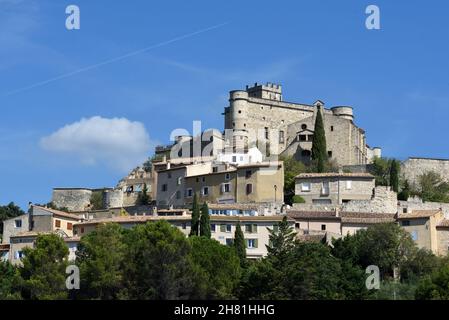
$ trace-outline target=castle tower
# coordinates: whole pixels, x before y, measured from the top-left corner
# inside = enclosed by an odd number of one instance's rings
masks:
[[[240,151],[244,150],[247,146],[248,140],[248,134],[245,122],[247,118],[248,91],[235,90],[230,92],[230,110],[232,122],[233,136],[233,143],[234,149]]]

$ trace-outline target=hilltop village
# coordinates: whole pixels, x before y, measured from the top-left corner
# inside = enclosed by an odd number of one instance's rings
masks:
[[[328,107],[320,100],[307,104],[284,101],[281,85],[269,83],[262,85],[257,83],[242,90],[230,91],[229,104],[223,109],[224,131],[211,130],[195,135],[180,135],[169,145],[156,147],[154,157],[133,170],[114,187],[97,189],[62,187],[54,188],[51,201],[44,205],[31,203],[27,214],[4,221],[0,257],[20,266],[24,248],[34,246],[37,235],[55,233],[62,237],[70,250],[70,259],[74,261],[80,239],[94,230],[98,225],[113,222],[127,228],[150,221],[166,220],[187,235],[191,233],[192,207],[196,198],[200,204],[207,203],[210,217],[211,237],[225,245],[232,244],[236,225],[241,224],[244,234],[247,257],[256,259],[266,256],[270,228],[274,228],[285,217],[300,241],[331,241],[378,223],[395,222],[411,234],[418,247],[430,250],[437,255],[446,255],[449,247],[449,203],[425,200],[409,190],[419,191],[423,176],[436,173],[443,181],[449,181],[449,160],[411,157],[397,164],[398,184],[392,183],[379,170],[379,162],[382,158],[382,148],[368,145],[366,131],[356,125],[354,110],[349,106]],[[325,170],[314,170],[316,164],[315,137],[318,133],[317,122],[325,138]],[[303,169],[292,176],[292,163]],[[391,167],[382,172],[391,175]]]

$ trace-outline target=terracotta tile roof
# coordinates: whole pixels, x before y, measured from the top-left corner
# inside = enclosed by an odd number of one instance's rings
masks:
[[[270,161],[272,162],[267,162],[253,163],[241,165],[237,166],[238,169],[244,168],[261,167],[279,166],[280,166],[284,163],[281,161]]]
[[[296,179],[307,178],[335,178],[333,177],[342,178],[367,178],[374,179],[374,176],[369,173],[335,173],[329,172],[331,173],[302,173],[298,175],[295,177]]]
[[[306,211],[292,210],[288,210],[287,213],[288,216],[295,219],[299,218],[310,219],[339,219],[339,217],[337,216],[335,211]]]
[[[80,216],[57,210],[39,206],[33,205],[31,206],[51,213],[54,215],[58,216],[72,219],[77,220],[84,220],[84,218]]]
[[[71,237],[62,239],[66,242],[78,242],[82,239],[78,236],[75,236]]]
[[[396,214],[384,213],[374,213],[354,212],[341,212],[340,214],[342,223],[363,223],[367,224],[384,223],[395,222]]]
[[[189,214],[185,216],[123,216],[108,218],[104,218],[94,219],[74,224],[74,226],[94,225],[98,224],[109,223],[144,223],[148,221],[168,220],[179,221],[190,221],[191,217]]]
[[[414,210],[410,213],[401,213],[398,215],[398,219],[412,219],[425,218],[429,218],[441,212],[441,210]]]
[[[323,234],[298,234],[297,237],[298,240],[304,242],[321,242],[325,237],[326,236],[325,233],[321,233]]]

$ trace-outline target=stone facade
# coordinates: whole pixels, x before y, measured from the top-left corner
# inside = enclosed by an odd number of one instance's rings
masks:
[[[442,159],[420,158],[412,157],[402,162],[401,167],[401,174],[404,180],[407,180],[411,186],[417,187],[419,176],[430,171],[433,171],[441,175],[444,180],[449,181],[449,159]]]
[[[233,144],[236,148],[241,149],[255,141],[268,138],[270,144],[271,154],[292,155],[298,160],[306,162],[310,160],[311,143],[316,115],[319,109],[323,115],[329,156],[339,165],[354,165],[370,163],[374,156],[380,156],[382,151],[378,148],[370,149],[366,143],[365,132],[354,124],[353,108],[345,106],[340,106],[329,109],[324,109],[324,103],[318,100],[313,105],[286,102],[282,101],[282,89],[280,85],[270,84],[260,86],[256,83],[254,87],[230,92],[230,104],[224,111],[225,119],[224,123],[225,129],[233,130]]]
[[[371,200],[373,193],[373,189],[375,185],[374,176],[366,173],[339,173],[307,174],[297,175],[295,182],[295,194],[301,196],[305,201],[305,205],[314,205],[335,207],[352,200]]]
[[[10,237],[20,233],[25,232],[29,230],[29,214],[25,214],[14,218],[3,221],[3,233],[2,244],[6,244],[10,243]]]
[[[397,193],[393,191],[388,187],[379,186],[374,188],[372,198],[368,200],[353,200],[343,204],[341,210],[347,212],[360,212],[383,213],[397,213],[398,209]]]
[[[88,209],[90,205],[90,199],[92,195],[92,190],[85,188],[53,188],[52,202],[56,207],[61,208],[67,208],[71,211],[83,211]]]

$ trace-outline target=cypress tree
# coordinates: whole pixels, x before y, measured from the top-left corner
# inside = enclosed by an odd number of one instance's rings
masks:
[[[312,160],[316,161],[317,168],[317,172],[320,173],[325,171],[325,165],[328,158],[327,154],[327,150],[325,132],[323,120],[321,112],[321,108],[319,105],[317,108],[317,113],[315,123],[313,139],[312,144]]]
[[[146,183],[145,183],[142,191],[140,192],[139,192],[137,200],[137,205],[149,205],[151,201],[151,199],[149,195],[148,194],[148,189]]]
[[[207,203],[204,203],[201,209],[200,226],[200,235],[211,239],[210,219],[209,214],[209,209]]]
[[[241,266],[244,266],[246,263],[246,246],[243,232],[242,231],[240,224],[240,222],[237,222],[236,228],[234,236],[234,246],[238,256],[240,260]]]
[[[200,215],[200,211],[197,199],[197,195],[195,193],[193,200],[192,212],[191,223],[191,227],[190,236],[197,236],[199,232],[199,225]]]
[[[393,159],[391,162],[390,169],[390,185],[393,191],[398,192],[399,190],[399,165],[397,161]]]

